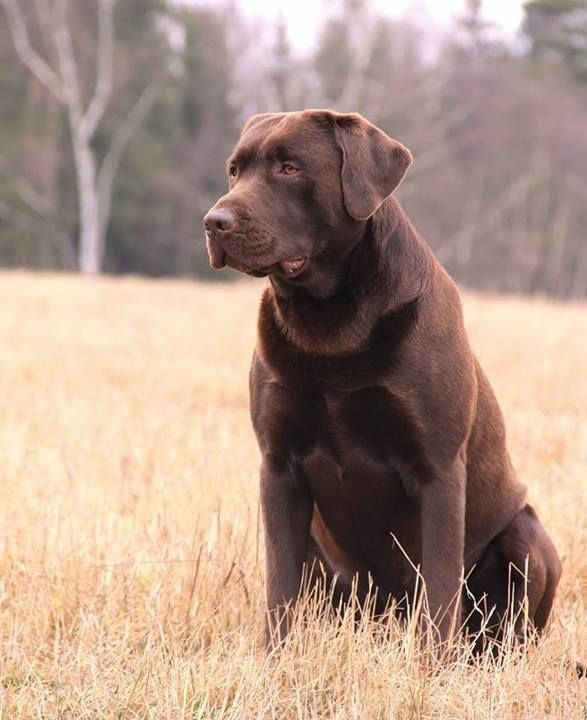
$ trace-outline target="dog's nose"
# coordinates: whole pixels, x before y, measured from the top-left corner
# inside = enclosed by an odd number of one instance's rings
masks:
[[[231,229],[236,224],[236,216],[231,210],[225,207],[213,208],[204,216],[204,226],[207,231],[213,233],[222,233]]]

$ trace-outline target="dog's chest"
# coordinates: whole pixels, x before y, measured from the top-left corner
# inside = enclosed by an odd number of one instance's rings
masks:
[[[406,541],[413,534],[417,504],[406,481],[410,460],[405,453],[415,453],[415,439],[410,437],[409,419],[388,390],[381,387],[374,387],[352,392],[323,390],[313,408],[314,422],[308,425],[308,436],[298,462],[311,493],[328,528],[341,547],[371,559],[379,555],[384,547],[389,552],[390,531]]]
[[[304,409],[304,416],[311,419],[302,431],[301,453],[303,461],[316,453],[330,456],[337,465],[344,469],[357,463],[386,471],[409,465],[419,458],[419,431],[403,403],[384,386],[374,386],[351,391],[319,387],[313,395],[310,407]]]
[[[417,431],[411,425],[409,417],[398,401],[386,388],[378,386],[352,391],[338,391],[330,389],[320,389],[313,398],[312,406],[305,416],[311,418],[302,434],[300,446],[294,451],[315,497],[337,493],[340,498],[347,497],[357,504],[364,497],[370,506],[380,496],[390,500],[405,495],[407,489],[402,474],[409,475],[411,467],[419,458]]]

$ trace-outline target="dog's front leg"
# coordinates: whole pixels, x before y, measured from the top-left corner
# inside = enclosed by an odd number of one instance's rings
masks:
[[[435,473],[420,489],[422,540],[422,573],[426,590],[430,617],[442,643],[446,642],[460,625],[461,604],[460,599],[461,578],[464,560],[465,514],[466,470],[463,460],[458,458],[451,466]]]
[[[265,531],[266,553],[266,574],[268,617],[267,626],[267,642],[269,646],[277,646],[284,638],[289,630],[292,610],[300,590],[304,562],[306,557],[313,507],[312,499],[304,483],[296,476],[287,463],[277,463],[269,457],[264,459],[261,471],[261,501]]]

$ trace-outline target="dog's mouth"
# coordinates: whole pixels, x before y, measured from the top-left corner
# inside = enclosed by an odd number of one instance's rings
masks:
[[[208,254],[211,267],[215,269],[220,269],[227,265],[231,268],[254,277],[265,277],[271,274],[279,274],[289,279],[294,278],[302,274],[306,267],[309,259],[307,256],[298,256],[275,262],[270,265],[259,267],[252,267],[239,259],[228,253],[214,237],[211,233],[206,232],[206,238]]]
[[[223,259],[225,260],[225,264],[233,269],[253,277],[261,278],[276,274],[281,275],[289,279],[297,277],[302,274],[307,265],[308,258],[302,256],[274,263],[271,265],[259,268],[251,268],[235,258],[229,255],[225,255]]]
[[[295,277],[303,272],[306,266],[307,261],[307,257],[303,256],[299,256],[288,260],[281,261],[279,264],[284,273],[289,277]]]
[[[265,268],[257,269],[245,269],[241,267],[237,268],[249,275],[256,277],[265,277],[271,274],[282,274],[289,278],[293,278],[299,276],[304,270],[306,266],[308,258],[300,256],[287,260],[281,261]]]

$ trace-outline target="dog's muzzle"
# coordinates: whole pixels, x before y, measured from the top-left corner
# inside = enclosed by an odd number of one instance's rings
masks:
[[[228,207],[220,208],[213,208],[208,212],[204,218],[204,225],[206,233],[207,250],[209,255],[210,265],[215,269],[220,269],[226,265],[225,251],[222,242],[222,238],[232,231],[236,224],[236,216]]]

